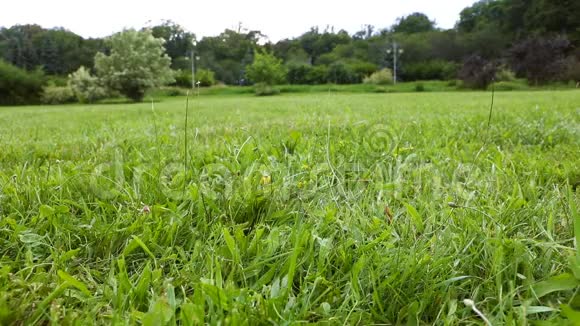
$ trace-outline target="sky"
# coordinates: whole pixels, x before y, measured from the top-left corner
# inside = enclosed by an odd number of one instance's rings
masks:
[[[0,26],[7,27],[17,24],[37,24],[47,28],[56,27],[63,27],[84,37],[105,37],[126,28],[140,28],[158,23],[165,19],[172,20],[197,35],[198,39],[204,36],[216,36],[226,28],[237,29],[239,24],[250,30],[259,30],[268,36],[269,40],[274,42],[281,39],[297,37],[314,26],[319,26],[322,30],[327,26],[334,26],[335,31],[343,29],[352,34],[362,29],[365,24],[373,25],[379,30],[392,25],[400,17],[416,12],[423,12],[436,22],[439,28],[452,28],[459,17],[460,10],[476,2],[472,0],[364,0],[354,1],[334,0],[292,0],[288,1],[246,0],[242,1],[228,0],[97,0],[4,0],[0,12]]]

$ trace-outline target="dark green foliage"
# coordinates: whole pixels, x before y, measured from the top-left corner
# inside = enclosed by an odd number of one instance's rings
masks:
[[[182,65],[182,61],[189,60],[189,66],[191,62],[189,58],[184,58],[192,48],[192,42],[195,38],[195,35],[186,31],[182,26],[170,20],[164,20],[161,24],[150,28],[153,36],[157,38],[163,38],[165,41],[164,46],[166,54],[172,59],[172,63],[171,67],[175,69],[183,69]]]
[[[301,85],[314,83],[310,80],[311,73],[312,75],[313,66],[305,64],[298,65],[294,64],[288,66],[287,71],[287,79],[288,83],[293,84],[297,84]]]
[[[408,34],[416,33],[420,33],[427,32],[435,30],[435,22],[430,20],[426,15],[422,13],[417,12],[412,14],[398,19],[396,24],[392,28],[393,32],[398,33],[410,33]]]
[[[566,72],[564,75],[562,79],[565,81],[571,81],[575,83],[579,83],[580,81],[580,60],[576,58],[572,57],[568,59]]]
[[[402,74],[402,78],[407,81],[422,80],[448,80],[456,78],[458,68],[456,63],[439,60],[433,60],[431,61],[426,61],[415,63],[405,65]]]
[[[464,9],[460,14],[460,19],[457,25],[459,31],[463,33],[472,33],[483,29],[487,29],[491,26],[500,33],[512,38],[519,39],[539,34],[562,33],[568,35],[576,45],[580,40],[580,19],[580,2],[575,0],[559,0],[555,1],[539,0],[508,0],[500,1],[480,0],[471,6]]]
[[[30,71],[26,71],[10,64],[0,59],[0,105],[12,105],[31,104],[38,103],[41,97],[44,80],[44,76],[41,70]]]
[[[85,39],[73,33],[62,28],[45,29],[37,25],[16,25],[9,28],[0,28],[0,57],[9,62],[19,67],[30,70],[40,66],[47,74],[60,75],[65,75],[74,71],[83,65],[89,67],[93,67],[93,59],[96,52],[104,49],[104,43],[102,39]]]
[[[200,58],[196,65],[198,67],[211,70],[215,73],[215,79],[224,83],[234,85],[241,85],[246,83],[245,78],[245,67],[253,62],[254,49],[258,47],[258,42],[262,36],[261,31],[254,31],[242,32],[228,29],[214,37],[205,37],[198,42],[195,53]]]
[[[329,72],[329,68],[326,66],[313,66],[312,68],[307,75],[307,77],[311,84],[324,84],[332,81],[328,79]]]
[[[351,67],[341,62],[335,62],[329,66],[327,74],[327,81],[337,84],[348,84],[360,82],[358,75],[354,71]]]

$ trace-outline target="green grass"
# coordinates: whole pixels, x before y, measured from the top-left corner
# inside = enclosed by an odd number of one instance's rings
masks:
[[[538,319],[560,324],[578,308],[575,278],[537,283],[574,269],[574,221],[578,216],[580,169],[580,91],[539,92],[497,92],[491,126],[487,129],[490,95],[483,92],[380,94],[306,94],[271,97],[202,96],[190,100],[186,167],[184,163],[185,98],[179,97],[152,104],[74,105],[0,108],[0,324],[219,324],[291,324],[297,322],[336,324],[483,324],[482,320],[463,300],[469,299],[495,325],[521,325]]]
[[[461,81],[442,81],[435,80],[431,81],[402,82],[392,85],[353,84],[347,85],[326,84],[320,85],[281,85],[275,86],[282,94],[313,93],[395,93],[422,92],[448,92],[459,91],[464,92],[469,90],[461,87]],[[495,86],[496,91],[530,91],[565,90],[574,89],[576,84],[568,83],[554,83],[538,86],[530,86],[525,79],[520,79],[513,81],[507,81],[497,82]],[[226,86],[222,85],[205,88],[195,89],[195,95],[199,91],[200,95],[232,95],[236,96],[247,95],[254,95],[254,86]],[[163,97],[185,95],[188,89],[172,87],[167,87],[160,90],[152,91],[150,95],[156,98]]]

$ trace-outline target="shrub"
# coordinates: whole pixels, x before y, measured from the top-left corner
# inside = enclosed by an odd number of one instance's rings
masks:
[[[341,62],[336,62],[329,66],[326,79],[331,82],[338,84],[351,84],[357,82],[357,76],[351,67]]]
[[[41,98],[41,102],[45,104],[59,104],[72,103],[76,101],[76,98],[71,88],[67,86],[48,86],[43,89],[43,92]]]
[[[382,70],[376,72],[365,78],[364,78],[363,82],[366,84],[383,85],[392,84],[393,82],[393,75],[391,69],[387,68],[383,68]]]
[[[310,84],[314,83],[310,78],[313,70],[313,66],[304,64],[300,65],[295,64],[287,66],[287,81],[291,84]]]
[[[354,83],[358,83],[362,82],[365,77],[370,75],[377,71],[378,68],[375,64],[367,62],[356,62],[349,65],[350,69],[354,72],[355,78]]]
[[[495,64],[477,55],[473,55],[465,60],[462,68],[459,74],[459,78],[463,81],[463,85],[468,88],[482,89],[486,89],[488,85],[492,82],[496,73],[496,68]]]
[[[312,66],[312,69],[308,72],[307,76],[308,84],[324,84],[331,81],[327,79],[329,67],[322,65],[319,66]]]
[[[76,71],[68,76],[68,86],[78,101],[82,103],[93,102],[107,97],[108,93],[107,89],[101,85],[101,81],[96,77],[91,75],[88,69],[82,66]]]
[[[42,71],[38,70],[29,72],[12,65],[4,61],[0,60],[0,105],[12,105],[31,104],[38,103],[41,97],[44,78]]]
[[[273,87],[273,86],[266,83],[257,83],[254,85],[254,89],[255,95],[260,96],[267,96],[279,94],[279,90]]]
[[[516,80],[517,79],[515,73],[508,68],[504,67],[503,67],[496,72],[495,76],[495,80],[499,82],[512,82]]]
[[[200,86],[203,87],[208,87],[212,86],[216,83],[215,78],[215,74],[213,71],[206,69],[199,69],[199,70],[195,72],[195,76],[196,80],[200,82]]]
[[[171,85],[175,86],[187,88],[191,88],[192,86],[192,80],[191,71],[183,70],[178,70],[174,72],[174,76],[175,82]]]
[[[423,84],[421,83],[419,83],[415,85],[415,91],[418,92],[424,92],[425,90],[425,88]]]
[[[449,80],[455,78],[457,74],[457,66],[455,63],[441,60],[433,60],[431,61],[427,61],[416,63],[406,65],[402,74],[405,80],[413,81],[414,80]]]

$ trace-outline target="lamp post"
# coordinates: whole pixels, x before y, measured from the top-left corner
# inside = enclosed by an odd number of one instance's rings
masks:
[[[387,53],[389,54],[393,53],[393,83],[396,84],[397,82],[397,59],[398,55],[404,54],[404,50],[400,48],[396,42],[393,42],[392,47],[392,49],[387,49]]]
[[[191,62],[192,76],[192,90],[195,90],[195,49],[197,42],[194,40],[192,40]]]

